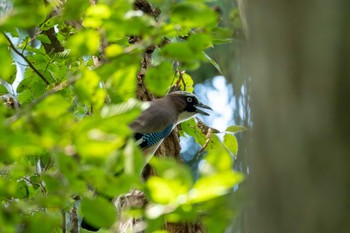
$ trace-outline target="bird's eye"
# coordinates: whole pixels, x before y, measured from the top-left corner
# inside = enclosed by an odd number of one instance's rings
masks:
[[[187,97],[187,102],[189,102],[189,103],[193,101],[192,97]]]

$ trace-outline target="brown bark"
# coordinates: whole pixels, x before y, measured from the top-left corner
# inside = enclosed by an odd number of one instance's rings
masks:
[[[250,0],[247,13],[250,32],[250,54],[249,59],[253,89],[253,98],[254,152],[250,157],[250,190],[253,206],[250,211],[249,233],[299,233],[348,232],[350,228],[349,218],[350,214],[350,158],[349,154],[350,148],[350,114],[349,110],[350,90],[350,64],[349,1],[342,0],[310,1]]]

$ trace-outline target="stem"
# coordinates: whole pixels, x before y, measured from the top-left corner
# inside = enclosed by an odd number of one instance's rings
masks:
[[[10,38],[3,32],[3,34],[9,43],[9,45],[13,51],[25,60],[30,68],[44,81],[46,85],[48,85],[50,84],[43,75],[44,74],[41,74],[29,60],[19,51],[17,49],[13,43],[12,42]]]

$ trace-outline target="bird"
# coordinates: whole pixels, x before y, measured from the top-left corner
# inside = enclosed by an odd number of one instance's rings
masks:
[[[199,113],[208,117],[209,114],[201,109],[207,109],[212,110],[210,107],[200,102],[194,94],[184,91],[174,91],[163,97],[149,102],[149,107],[140,114],[141,115],[129,125],[133,132],[136,143],[141,149],[145,155],[153,155],[156,151],[162,142],[172,131],[178,124],[187,120]]]
[[[200,102],[196,96],[197,95],[184,91],[174,91],[158,99],[152,101],[148,101],[148,107],[129,125],[134,135],[135,142],[143,152],[144,155],[150,155],[150,157],[154,154],[163,141],[179,123],[183,122],[198,114],[208,116],[209,114],[201,109],[206,109],[213,110],[210,107]],[[83,218],[81,226],[83,228],[90,231],[97,231],[100,229],[88,223]]]

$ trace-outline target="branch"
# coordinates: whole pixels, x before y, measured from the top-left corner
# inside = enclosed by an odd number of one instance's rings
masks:
[[[79,231],[79,225],[77,209],[76,205],[74,205],[74,206],[70,211],[70,220],[72,225],[71,226],[70,233],[78,233]]]
[[[9,43],[9,45],[16,54],[17,54],[25,60],[30,68],[44,81],[46,85],[48,85],[50,84],[46,79],[34,66],[22,53],[18,51],[14,44],[12,42],[10,38],[3,32],[3,34]]]
[[[207,139],[203,146],[200,149],[196,154],[194,158],[196,159],[194,160],[198,160],[200,157],[200,156],[204,151],[208,145],[210,141],[212,135],[212,131],[211,128],[209,128],[207,133],[206,135]]]
[[[58,39],[57,39],[55,31],[53,27],[47,30],[43,30],[42,33],[42,34],[47,35],[51,43],[46,43],[42,42],[42,43],[47,54],[49,54],[53,52],[63,52],[64,50],[64,48]]]
[[[199,118],[196,117],[195,119],[197,123],[198,128],[200,129],[203,134],[205,134],[207,139],[204,144],[196,154],[194,157],[195,160],[197,160],[201,157],[200,156],[204,151],[208,145],[212,137],[212,134],[215,133],[219,133],[220,131],[214,128],[209,127],[202,122]]]

